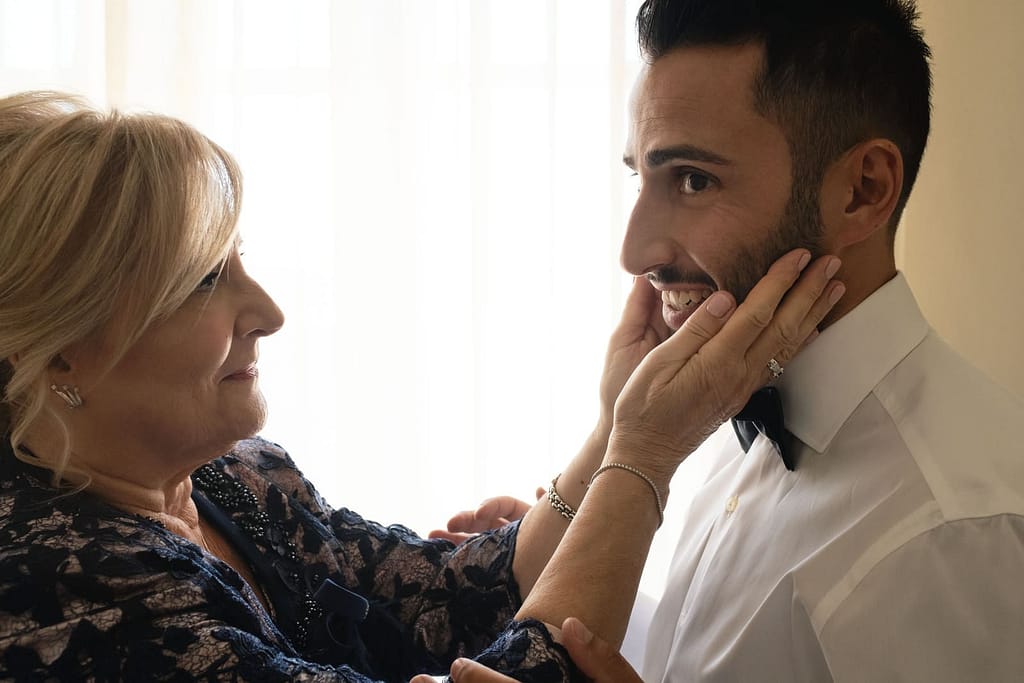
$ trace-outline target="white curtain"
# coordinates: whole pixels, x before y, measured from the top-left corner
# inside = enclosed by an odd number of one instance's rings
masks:
[[[575,453],[597,416],[597,387],[606,339],[615,322],[629,281],[618,268],[617,251],[633,193],[620,161],[625,129],[625,104],[638,62],[632,23],[639,0],[290,0],[0,0],[0,94],[44,88],[79,92],[99,106],[153,110],[186,119],[235,154],[246,175],[243,229],[246,262],[287,314],[285,329],[262,343],[261,382],[272,412],[264,434],[286,446],[329,501],[383,522],[400,522],[424,532],[489,495],[508,493],[529,499]]]

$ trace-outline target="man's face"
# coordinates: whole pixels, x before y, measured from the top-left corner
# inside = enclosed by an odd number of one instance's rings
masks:
[[[641,73],[631,99],[631,127],[623,161],[638,174],[641,186],[622,247],[621,260],[625,269],[636,275],[646,275],[662,293],[664,318],[671,329],[678,329],[699,304],[717,289],[727,290],[741,302],[774,260],[793,248],[806,247],[817,255],[821,233],[816,186],[793,193],[791,156],[782,129],[755,111],[752,85],[760,67],[762,52],[760,45],[680,48],[656,60]]]

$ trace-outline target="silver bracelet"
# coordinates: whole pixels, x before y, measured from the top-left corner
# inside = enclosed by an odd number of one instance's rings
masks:
[[[560,472],[552,481],[547,491],[547,498],[552,508],[568,521],[572,521],[576,514],[576,510],[563,500],[559,495],[556,489],[556,485],[560,476]]]
[[[654,482],[649,476],[633,466],[621,463],[612,462],[602,466],[595,471],[590,480],[588,487],[592,485],[595,479],[601,474],[611,469],[620,469],[631,473],[643,479],[648,485],[654,494],[659,517],[659,529],[664,520],[664,506],[662,497],[657,487]]]

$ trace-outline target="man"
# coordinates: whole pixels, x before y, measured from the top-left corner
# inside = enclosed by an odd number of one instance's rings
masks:
[[[1024,465],[1010,429],[1024,418],[1021,403],[975,371],[929,329],[893,259],[894,232],[917,174],[929,129],[929,56],[910,1],[752,2],[713,0],[649,0],[637,16],[641,48],[649,63],[635,89],[628,157],[643,182],[621,253],[624,266],[664,291],[666,321],[674,328],[688,311],[684,301],[713,288],[727,288],[739,297],[778,250],[801,245],[841,257],[847,293],[827,318],[821,336],[794,360],[778,381],[795,471],[789,471],[771,441],[760,435],[745,454],[735,430],[727,424],[690,457],[711,460],[710,476],[691,503],[667,585],[649,631],[643,674],[644,681],[1018,680],[1024,669],[1024,595],[1018,585],[1024,562]]]
[[[634,91],[625,161],[639,175],[640,189],[621,252],[623,265],[661,290],[665,322],[676,329],[713,290],[726,289],[741,299],[775,256],[797,246],[840,256],[847,293],[828,316],[817,339],[789,364],[777,382],[788,433],[740,438],[742,429],[726,424],[689,457],[705,463],[709,476],[690,504],[667,584],[649,631],[642,678],[646,681],[1019,681],[1024,668],[1024,592],[1018,587],[1024,566],[1024,462],[1011,430],[1024,423],[1024,405],[971,367],[930,330],[894,261],[894,233],[914,183],[929,132],[930,58],[911,0],[646,0],[638,15],[639,41],[647,62]]]

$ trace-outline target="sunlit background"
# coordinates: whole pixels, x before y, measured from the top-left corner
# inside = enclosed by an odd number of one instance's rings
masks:
[[[629,283],[617,265],[618,247],[636,187],[621,167],[626,97],[639,65],[632,23],[638,0],[0,0],[0,95],[46,87],[83,94],[100,106],[159,111],[186,119],[234,153],[247,175],[243,226],[247,264],[289,316],[284,331],[262,343],[261,381],[272,410],[265,434],[286,446],[329,501],[383,522],[401,522],[423,533],[491,494],[531,497],[576,451],[596,419],[598,382],[604,349]],[[1024,104],[1009,4],[919,0],[936,58],[935,126],[923,171],[899,234],[898,260],[941,334],[1008,387],[1024,388],[1019,349],[1024,310],[997,293],[1015,292],[1021,250],[1018,132]],[[699,464],[687,460],[672,483],[672,497],[641,585],[646,594],[659,595]],[[967,195],[962,191],[964,158],[986,171]],[[949,288],[950,271],[972,286]]]

